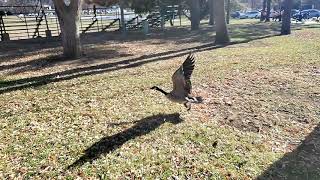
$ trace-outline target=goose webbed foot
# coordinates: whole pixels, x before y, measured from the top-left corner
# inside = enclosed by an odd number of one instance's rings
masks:
[[[189,111],[191,110],[191,104],[187,102],[185,104],[184,102],[184,106],[188,109],[186,110]]]

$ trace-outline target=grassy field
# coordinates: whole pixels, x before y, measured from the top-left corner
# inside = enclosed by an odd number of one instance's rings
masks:
[[[31,41],[11,42],[0,45],[0,178],[74,179],[78,178],[105,179],[233,179],[307,179],[320,179],[320,51],[320,34],[319,25],[302,26],[296,24],[291,36],[278,36],[279,24],[275,23],[240,22],[229,25],[233,44],[222,47],[213,45],[214,37],[214,29],[204,25],[200,31],[190,32],[187,27],[175,28],[168,28],[165,33],[151,33],[148,37],[135,33],[128,34],[128,39],[124,39],[118,34],[99,34],[89,35],[83,38],[85,54],[80,60],[65,60],[60,58],[61,48],[59,42]],[[191,50],[195,53],[196,67],[192,78],[194,95],[202,95],[205,100],[203,104],[194,105],[188,113],[183,106],[171,103],[160,94],[149,89],[156,84],[167,90],[171,89],[171,76]]]

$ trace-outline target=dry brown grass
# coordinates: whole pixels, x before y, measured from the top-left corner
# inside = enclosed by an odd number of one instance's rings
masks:
[[[1,47],[0,104],[2,108],[0,115],[0,177],[7,178],[27,177],[38,178],[91,178],[114,179],[137,178],[167,178],[220,179],[237,178],[242,179],[263,178],[289,178],[320,177],[319,142],[318,129],[313,129],[320,124],[320,78],[319,43],[320,31],[314,28],[302,27],[289,36],[262,37],[276,34],[277,26],[273,24],[262,24],[252,23],[243,25],[232,25],[232,37],[238,41],[245,40],[250,41],[219,48],[212,45],[214,34],[208,26],[199,32],[190,32],[185,29],[169,30],[166,35],[152,34],[147,38],[140,35],[130,36],[130,41],[101,34],[84,38],[86,56],[78,60],[67,61],[59,58],[60,49],[57,42],[44,44],[25,42],[16,49],[15,44],[7,44]],[[194,50],[197,62],[193,78],[194,94],[201,95],[205,98],[204,104],[192,106],[192,112],[186,112],[183,106],[172,104],[159,94],[148,89],[154,85],[163,86],[166,90],[171,88],[170,76],[189,52]],[[256,30],[263,28],[260,33]]]

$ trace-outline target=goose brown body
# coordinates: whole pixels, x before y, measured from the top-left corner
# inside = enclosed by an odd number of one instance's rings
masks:
[[[192,97],[191,94],[192,87],[190,79],[195,66],[194,63],[195,63],[194,56],[190,54],[183,63],[175,72],[172,76],[173,88],[173,90],[169,93],[168,93],[156,86],[155,86],[150,89],[154,89],[164,94],[170,101],[183,104],[190,110],[191,106],[191,103],[199,103],[203,102],[201,97]]]

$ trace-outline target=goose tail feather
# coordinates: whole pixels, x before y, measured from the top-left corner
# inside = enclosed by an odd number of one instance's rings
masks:
[[[201,103],[203,102],[203,98],[199,96],[197,97],[187,97],[187,100],[192,103],[198,103],[196,104]]]

